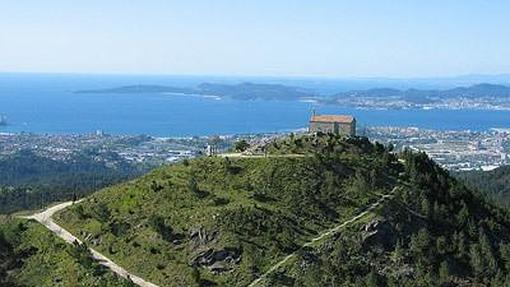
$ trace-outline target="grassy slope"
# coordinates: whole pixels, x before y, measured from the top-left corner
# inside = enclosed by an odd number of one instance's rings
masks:
[[[317,142],[314,138],[290,139],[268,148],[270,153],[305,153],[310,156],[298,158],[203,158],[160,169],[135,181],[107,189],[92,196],[82,203],[58,215],[61,224],[128,269],[162,286],[192,286],[217,284],[231,286],[244,286],[285,255],[299,248],[302,244],[322,231],[350,217],[393,187],[394,183],[392,179],[398,172],[395,161],[386,155],[381,147],[375,147],[365,141],[355,142],[333,137],[326,137]],[[208,249],[219,250],[231,250],[240,255],[240,263],[228,263],[227,268],[232,270],[214,275],[207,266],[192,266],[192,261],[200,252]],[[201,230],[201,240],[191,236],[196,230]],[[315,145],[323,146],[324,150],[317,149]]]
[[[118,278],[111,273],[101,268],[95,263],[87,259],[87,254],[67,244],[55,236],[38,223],[30,221],[0,218],[0,286],[35,286],[39,287],[72,286],[104,286],[113,287],[132,286],[127,281]]]
[[[462,184],[451,177],[423,154],[412,154],[406,153],[401,156],[405,161],[405,171],[408,183],[395,197],[379,208],[363,221],[353,224],[334,237],[313,248],[301,250],[298,256],[267,279],[260,286],[451,286],[510,286],[510,212],[488,203],[481,195],[468,189]],[[379,223],[383,228],[366,231],[367,221]]]

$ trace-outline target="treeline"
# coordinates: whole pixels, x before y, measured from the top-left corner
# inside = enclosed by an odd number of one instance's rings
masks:
[[[148,167],[132,164],[127,162],[114,153],[100,155],[108,161],[97,161],[95,152],[91,151],[73,154],[68,160],[55,160],[38,155],[30,151],[21,151],[13,155],[0,159],[0,213],[8,213],[25,209],[40,208],[52,202],[79,198],[104,187],[139,175],[147,171]]]
[[[510,166],[504,166],[491,171],[477,171],[459,172],[454,175],[464,181],[470,188],[477,189],[483,192],[490,198],[506,207],[510,207]]]

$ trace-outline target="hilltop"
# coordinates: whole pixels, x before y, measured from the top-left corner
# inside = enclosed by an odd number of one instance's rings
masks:
[[[450,286],[500,286],[510,282],[510,218],[508,212],[492,205],[457,181],[423,154],[415,154],[407,151],[398,155],[391,153],[391,149],[362,138],[347,138],[331,135],[288,137],[263,147],[266,156],[224,157],[201,158],[158,169],[141,178],[103,190],[57,215],[57,221],[72,233],[128,270],[161,286],[246,286],[255,281],[255,286]]]

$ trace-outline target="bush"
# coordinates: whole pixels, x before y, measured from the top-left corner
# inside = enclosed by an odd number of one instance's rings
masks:
[[[234,150],[238,152],[243,152],[250,148],[250,144],[245,140],[241,140],[237,142],[236,142],[234,146]]]

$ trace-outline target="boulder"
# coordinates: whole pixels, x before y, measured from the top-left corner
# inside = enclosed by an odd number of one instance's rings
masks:
[[[218,236],[218,235],[217,231],[213,231],[207,232],[204,228],[200,226],[201,227],[196,227],[191,229],[189,232],[189,236],[192,244],[194,248],[205,245],[216,240]]]
[[[238,249],[232,248],[226,248],[219,250],[215,250],[212,248],[210,248],[197,254],[191,261],[190,265],[194,267],[205,267],[209,268],[212,272],[216,273],[220,273],[225,272],[232,269],[235,265],[239,263],[241,258],[241,253]]]
[[[394,227],[387,221],[378,219],[374,219],[365,225],[361,228],[362,236],[362,244],[364,249],[372,247],[379,247],[386,251],[391,250],[396,243],[396,236]]]

